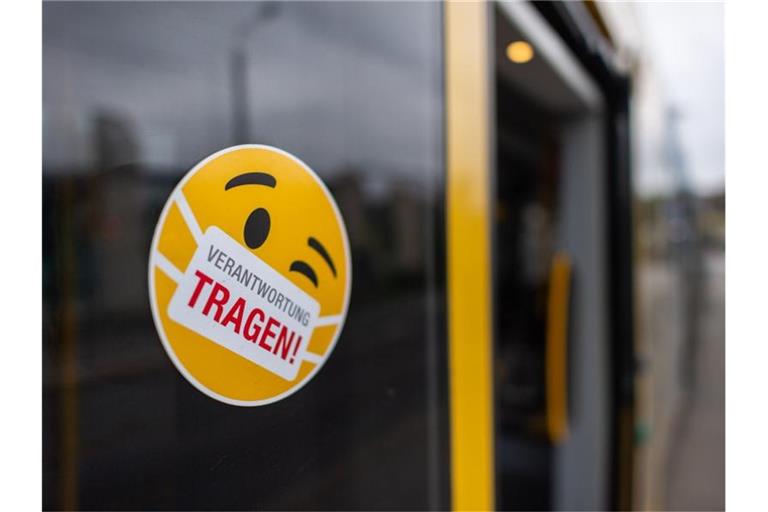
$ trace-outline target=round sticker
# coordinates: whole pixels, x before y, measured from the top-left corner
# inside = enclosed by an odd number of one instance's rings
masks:
[[[224,149],[203,160],[184,176],[165,204],[154,233],[149,260],[149,294],[154,321],[164,347],[177,369],[200,391],[225,403],[244,406],[266,405],[295,393],[318,372],[330,355],[342,329],[348,308],[351,283],[351,261],[346,229],[336,203],[320,178],[302,161],[284,151],[264,145],[244,145]]]

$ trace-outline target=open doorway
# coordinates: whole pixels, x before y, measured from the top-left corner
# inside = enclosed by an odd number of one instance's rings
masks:
[[[498,504],[500,509],[604,509],[608,507],[610,427],[606,284],[606,212],[604,201],[603,99],[597,87],[554,31],[530,4],[500,3],[495,9],[495,87],[496,179],[494,229],[497,437],[496,445]]]

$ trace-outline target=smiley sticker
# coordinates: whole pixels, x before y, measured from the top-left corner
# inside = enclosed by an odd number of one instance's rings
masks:
[[[319,177],[301,160],[281,150],[264,145],[244,145],[224,149],[203,160],[184,176],[165,204],[154,233],[149,260],[149,293],[154,322],[167,354],[184,377],[205,394],[228,404],[247,406],[266,405],[289,396],[301,388],[318,372],[333,350],[346,318],[351,285],[351,260],[345,226],[334,199]]]

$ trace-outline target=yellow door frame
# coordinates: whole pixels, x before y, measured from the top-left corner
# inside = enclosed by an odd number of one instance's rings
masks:
[[[495,507],[492,347],[491,246],[491,196],[489,52],[490,5],[484,1],[447,0],[444,7],[446,126],[446,148],[447,268],[450,409],[451,433],[450,437],[452,506],[454,510],[491,510]]]

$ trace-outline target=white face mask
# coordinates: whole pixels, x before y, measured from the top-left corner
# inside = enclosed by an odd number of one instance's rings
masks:
[[[198,247],[184,274],[176,272],[178,286],[168,306],[168,314],[171,319],[288,381],[294,381],[303,360],[318,362],[319,357],[306,350],[317,322],[320,309],[318,302],[265,262],[216,226],[211,226],[202,235],[191,211],[182,196],[179,201],[184,219],[196,239]]]

